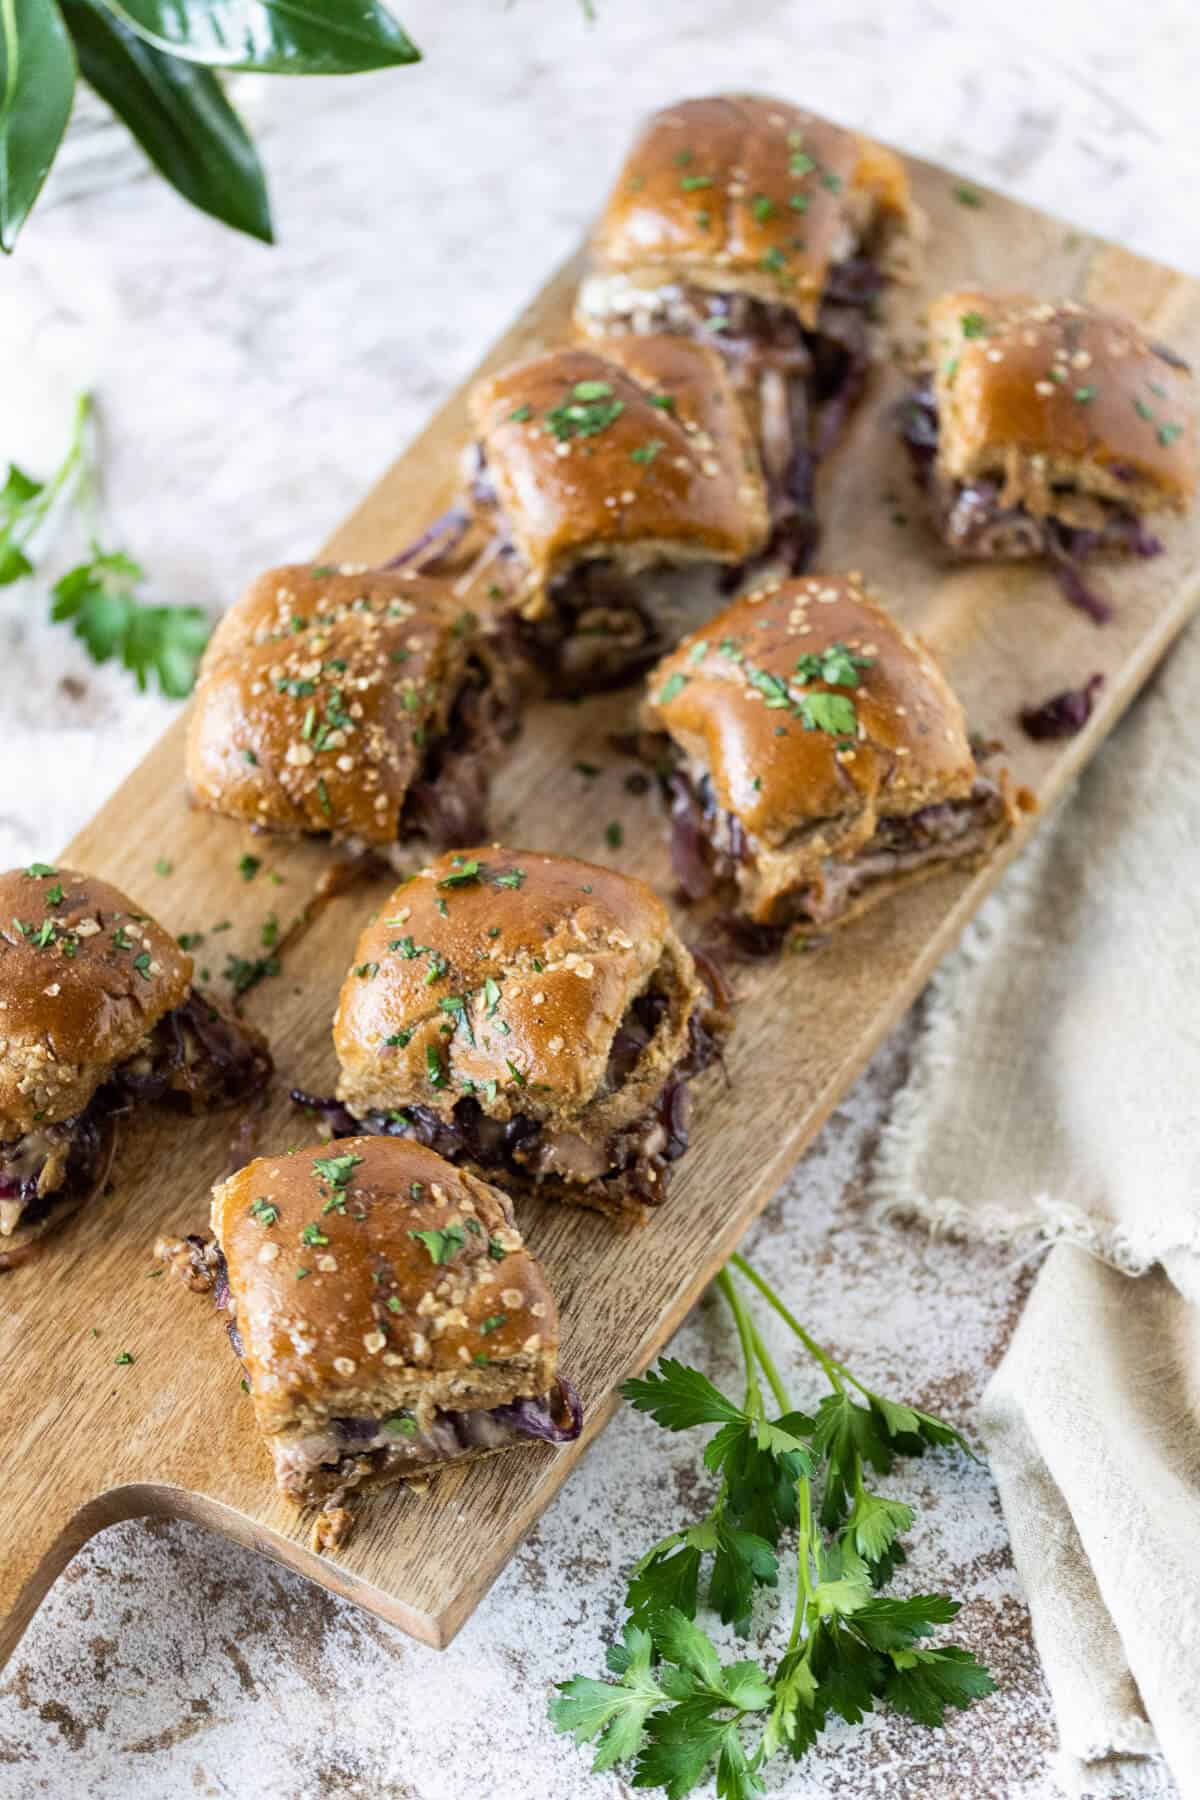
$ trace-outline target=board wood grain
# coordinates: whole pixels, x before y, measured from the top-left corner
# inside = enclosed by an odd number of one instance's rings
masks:
[[[1039,822],[1035,814],[991,866],[974,875],[946,875],[897,898],[814,953],[737,971],[740,1022],[724,1078],[713,1070],[697,1084],[693,1143],[667,1203],[641,1232],[619,1237],[596,1215],[536,1202],[520,1207],[521,1222],[557,1290],[564,1323],[562,1363],[582,1392],[588,1423],[579,1443],[556,1451],[540,1445],[372,1499],[345,1548],[323,1557],[307,1548],[308,1521],[278,1498],[222,1328],[210,1308],[168,1276],[154,1280],[154,1238],[205,1227],[209,1185],[248,1155],[301,1143],[310,1135],[285,1098],[292,1083],[328,1090],[335,1073],[329,1030],[336,993],[362,922],[387,886],[359,887],[326,905],[274,976],[246,997],[246,1015],[269,1032],[279,1068],[271,1096],[237,1143],[230,1115],[191,1121],[151,1111],[124,1130],[112,1194],[77,1217],[35,1260],[0,1279],[0,1454],[7,1490],[0,1575],[0,1657],[8,1655],[49,1583],[91,1533],[118,1519],[149,1513],[188,1517],[258,1548],[433,1645],[446,1645],[614,1409],[614,1387],[664,1343]],[[1012,774],[1050,808],[1105,737],[1200,600],[1200,519],[1170,526],[1165,557],[1111,572],[1117,615],[1102,630],[1065,604],[1050,578],[1036,568],[950,568],[940,561],[887,419],[901,376],[885,369],[824,483],[824,566],[861,569],[940,652],[979,732],[1006,739]],[[180,720],[61,857],[116,881],[173,929],[205,933],[196,959],[220,994],[228,956],[256,957],[268,913],[285,924],[306,905],[329,858],[320,846],[274,843],[186,807]],[[946,170],[911,163],[914,188],[931,226],[924,276],[893,308],[899,335],[912,330],[925,298],[950,283],[1000,283],[1119,306],[1200,362],[1200,284],[1087,237],[992,193],[964,207]],[[671,887],[654,803],[631,795],[606,736],[626,724],[635,694],[575,706],[538,706],[495,790],[494,827],[509,843],[609,861]],[[466,422],[460,389],[320,553],[370,562],[392,554],[451,499]],[[1065,744],[1033,745],[1015,729],[1016,710],[1100,671],[1106,680],[1088,728]],[[488,355],[488,368],[565,334],[578,258],[559,272]],[[254,880],[241,880],[237,863],[247,849],[264,860]],[[311,553],[301,527],[280,558]],[[607,822],[623,825],[623,848],[606,846]],[[590,782],[572,769],[581,758],[604,769]]]

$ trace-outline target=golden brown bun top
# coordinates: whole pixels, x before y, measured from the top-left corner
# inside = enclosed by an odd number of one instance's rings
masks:
[[[1083,486],[1138,507],[1187,505],[1198,477],[1194,386],[1189,370],[1174,365],[1131,321],[1070,301],[1054,304],[1023,294],[991,294],[972,289],[944,294],[930,310],[930,339],[939,422],[939,470],[955,481],[1002,469],[1014,458],[1029,466],[1011,472],[1021,500],[1042,458],[1046,484],[1079,475]]]
[[[404,571],[297,564],[267,570],[221,620],[203,660],[189,729],[188,778],[196,804],[255,824],[289,832],[327,832],[380,845],[395,842],[405,794],[422,767],[428,746],[444,730],[468,660],[478,647],[475,622],[445,582]]]
[[[524,1247],[505,1196],[410,1140],[363,1136],[256,1160],[214,1189],[211,1225],[224,1253],[259,1424],[266,1433],[341,1415],[373,1413],[413,1405],[424,1392],[449,1405],[499,1404],[519,1393],[545,1392],[553,1372],[559,1336],[555,1302],[537,1263]]]
[[[617,1125],[642,1108],[682,1053],[698,991],[690,957],[675,935],[663,902],[644,881],[572,858],[485,846],[440,859],[395,892],[363,934],[343,988],[333,1031],[342,1072],[338,1094],[356,1112],[420,1103],[448,1116],[462,1095],[473,1092],[486,1113],[501,1119],[522,1112],[548,1121],[579,1120],[590,1105],[589,1122]],[[654,1039],[654,1058],[613,1096],[606,1095],[605,1073],[613,1037],[629,1004],[653,979],[671,1002],[667,1023]]]
[[[763,546],[767,531],[767,499],[761,465],[733,383],[721,357],[706,346],[666,336],[612,341],[603,357],[588,349],[559,348],[509,368],[476,386],[471,397],[472,419],[518,548],[539,584],[583,558],[645,548],[668,560],[709,559],[740,562]]]
[[[881,816],[909,814],[920,807],[969,792],[975,772],[963,711],[930,652],[869,596],[857,575],[815,575],[761,587],[741,597],[659,664],[649,679],[645,719],[651,729],[663,729],[710,774],[719,807],[736,814],[750,835],[775,846],[802,824],[870,808]],[[801,702],[814,693],[836,694],[851,702],[858,722],[850,737],[805,726]],[[839,643],[870,665],[858,670],[859,686],[832,685],[797,665]]]
[[[683,101],[652,116],[628,156],[593,237],[593,255],[600,269],[645,273],[652,282],[679,278],[722,290],[739,290],[793,308],[809,325],[814,322],[831,264],[852,255],[878,213],[904,218],[910,208],[904,165],[890,152],[789,104],[765,97],[733,95]]]
[[[114,1066],[129,1057],[149,1030],[188,995],[193,964],[174,939],[118,889],[94,876],[34,863],[31,870],[10,870],[0,878],[0,1139],[13,1138],[41,1123],[65,1119],[81,1109]]]

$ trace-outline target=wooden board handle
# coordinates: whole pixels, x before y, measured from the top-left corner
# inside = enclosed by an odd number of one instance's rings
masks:
[[[0,1569],[0,1669],[12,1653],[46,1592],[66,1565],[90,1538],[110,1524],[161,1511],[154,1488],[141,1484],[124,1484],[98,1496],[84,1492],[82,1476],[78,1489],[59,1480],[47,1484],[39,1506],[32,1515],[23,1514],[19,1533],[5,1544]]]

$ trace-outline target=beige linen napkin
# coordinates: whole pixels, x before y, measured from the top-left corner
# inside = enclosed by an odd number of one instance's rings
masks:
[[[1200,1797],[1200,1248],[1200,629],[1193,628],[971,930],[962,950],[932,980],[911,1074],[886,1127],[873,1182],[879,1213],[920,1219],[933,1229],[1009,1243],[1022,1255],[1054,1243],[1007,1355],[985,1396],[983,1426],[1059,1720],[1064,1782],[1078,1792],[1129,1798],[1172,1793]]]

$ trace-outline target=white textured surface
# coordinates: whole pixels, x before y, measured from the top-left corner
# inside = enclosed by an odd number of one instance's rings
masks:
[[[90,382],[101,400],[112,533],[142,558],[159,597],[224,605],[250,571],[319,542],[580,233],[639,114],[679,94],[735,85],[774,89],[1185,267],[1200,270],[1194,109],[1200,42],[1192,0],[1092,0],[960,12],[923,0],[598,0],[600,23],[589,32],[570,0],[412,0],[397,8],[428,56],[421,69],[347,83],[282,84],[263,97],[260,116],[281,244],[273,252],[233,239],[146,180],[39,212],[0,291],[5,400],[0,449],[44,468],[62,435],[73,388]],[[694,1447],[623,1415],[573,1480],[452,1649],[440,1658],[252,1556],[188,1527],[125,1525],[95,1539],[51,1593],[0,1687],[0,1798],[210,1795],[514,1800],[622,1794],[544,1724],[549,1681],[579,1668],[598,1672],[631,1555],[702,1502]],[[893,1046],[753,1237],[753,1253],[811,1324],[863,1369],[969,1422],[981,1383],[1018,1307],[1023,1282],[996,1254],[877,1234],[864,1221],[857,1181],[904,1047]],[[772,1772],[779,1793],[996,1800],[1048,1796],[1053,1731],[987,1472],[938,1458],[900,1484],[926,1508],[907,1579],[969,1595],[962,1632],[992,1662],[1003,1692],[942,1735],[892,1722],[834,1733],[803,1765]],[[28,587],[0,591],[0,862],[54,852],[158,735],[170,709],[87,665],[60,631],[43,627],[44,595]],[[680,1334],[677,1351],[729,1377],[730,1334],[716,1310],[701,1309]]]

